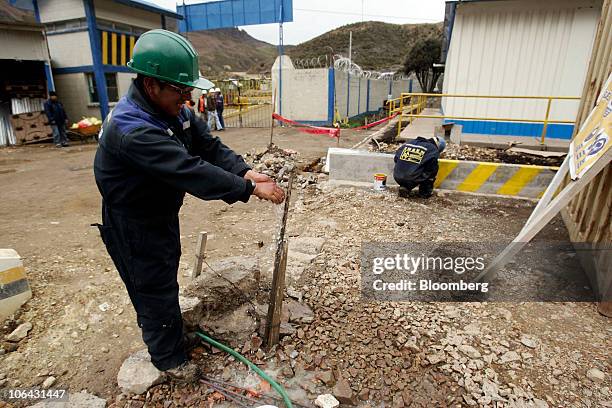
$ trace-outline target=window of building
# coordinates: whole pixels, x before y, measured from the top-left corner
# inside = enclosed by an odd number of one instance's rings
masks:
[[[105,73],[106,82],[107,88],[107,93],[109,102],[117,102],[118,98],[117,73]],[[91,103],[99,103],[99,98],[96,86],[95,77],[93,73],[86,73],[87,80],[90,100]]]

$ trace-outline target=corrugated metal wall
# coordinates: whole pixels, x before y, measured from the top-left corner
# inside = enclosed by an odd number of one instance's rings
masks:
[[[572,241],[580,243],[585,242],[609,245],[612,241],[611,221],[612,213],[612,165],[608,165],[562,212],[563,218],[567,226]],[[593,108],[603,85],[612,72],[612,0],[605,0],[603,7],[587,75],[577,119],[578,128],[587,117]],[[609,299],[612,299],[612,275],[609,270],[612,263],[612,251],[596,251],[593,256],[583,260],[586,269],[599,278],[596,283],[601,293]],[[602,314],[612,317],[612,301],[600,303],[599,309]]]
[[[46,43],[41,31],[12,30],[5,26],[0,26],[0,44],[3,44],[0,48],[0,59],[30,60],[41,61],[48,61],[49,59]]]
[[[592,0],[558,1],[515,1],[458,3],[444,77],[444,92],[455,94],[580,96],[587,70],[589,58],[601,7],[601,1]],[[444,113],[448,115],[526,119],[543,119],[546,109],[546,101],[527,100],[485,100],[444,98],[443,103]],[[551,119],[574,120],[578,107],[578,101],[552,102]]]

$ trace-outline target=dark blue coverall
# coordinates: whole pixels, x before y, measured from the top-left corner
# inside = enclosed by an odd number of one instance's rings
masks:
[[[396,151],[394,159],[395,163],[393,176],[395,180],[400,186],[410,191],[418,185],[420,197],[429,198],[433,193],[434,182],[438,172],[438,161],[440,153],[438,147],[432,139],[428,139],[421,137],[417,137],[404,144]]]
[[[206,124],[187,108],[183,108],[178,117],[168,117],[156,112],[143,91],[134,81],[127,95],[120,100],[104,122],[94,163],[94,172],[97,185],[102,197],[102,225],[97,224],[103,241],[125,285],[137,315],[138,324],[154,365],[161,370],[173,368],[188,360],[184,348],[183,325],[179,304],[177,275],[181,250],[178,214],[186,192],[205,200],[219,199],[229,203],[240,201],[247,202],[254,188],[243,176],[250,168],[242,158],[211,135]]]

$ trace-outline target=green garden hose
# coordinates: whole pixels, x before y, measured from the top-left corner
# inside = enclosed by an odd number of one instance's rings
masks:
[[[277,383],[262,370],[249,360],[234,350],[200,332],[195,333],[206,342],[218,349],[222,350],[229,354],[249,367],[263,379],[269,383],[281,396],[287,408],[294,408],[289,397],[284,388]]]

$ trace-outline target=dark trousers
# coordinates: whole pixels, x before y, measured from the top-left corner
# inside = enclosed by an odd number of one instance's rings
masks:
[[[430,198],[433,194],[434,180],[428,180],[417,182],[415,181],[395,178],[396,182],[403,188],[409,192],[414,189],[418,184],[419,188],[419,196],[423,198]]]
[[[225,129],[225,125],[223,115],[223,109],[217,109],[217,113],[221,127],[224,129]]]
[[[184,348],[182,315],[179,307],[177,274],[181,252],[178,214],[165,217],[132,217],[103,205],[102,213],[103,225],[98,225],[102,239],[124,283],[137,315],[137,322],[142,331],[142,337],[147,346],[153,364],[160,370],[166,370],[177,366],[187,360]]]

